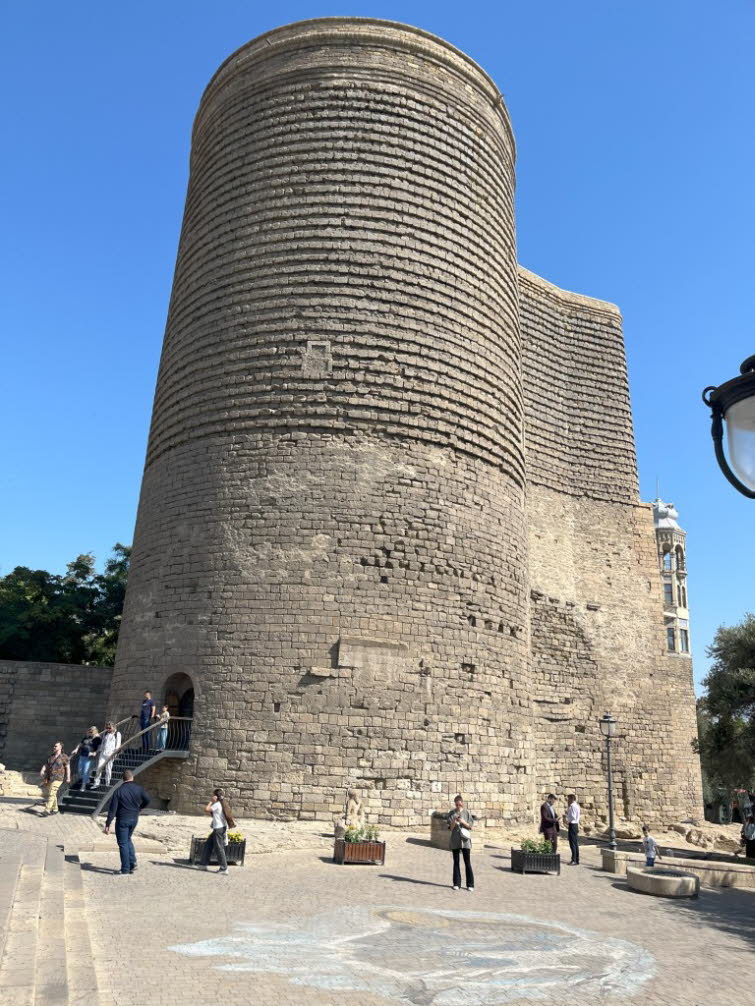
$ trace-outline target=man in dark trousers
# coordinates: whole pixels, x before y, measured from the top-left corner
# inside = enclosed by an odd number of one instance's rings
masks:
[[[558,817],[554,808],[554,804],[556,799],[555,795],[551,793],[540,807],[541,819],[539,830],[547,840],[551,842],[553,854],[557,853],[558,836],[559,826],[558,821]]]
[[[141,705],[139,718],[140,730],[144,730],[151,725],[156,715],[156,707],[150,691],[146,689]],[[152,730],[142,735],[142,748],[145,753],[151,749],[152,734]]]
[[[150,803],[150,798],[144,789],[134,782],[133,772],[126,770],[123,774],[123,783],[115,792],[110,802],[104,834],[110,834],[110,826],[115,818],[115,833],[121,860],[120,875],[133,874],[137,866],[136,857],[132,836],[139,819],[139,812]]]

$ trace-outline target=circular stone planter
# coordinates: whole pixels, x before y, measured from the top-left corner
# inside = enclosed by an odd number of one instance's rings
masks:
[[[627,884],[630,888],[652,895],[666,897],[698,897],[700,882],[696,875],[677,870],[661,867],[644,868],[636,867],[628,867],[626,871]]]

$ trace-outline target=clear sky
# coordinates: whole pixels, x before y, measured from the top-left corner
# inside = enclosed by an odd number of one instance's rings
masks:
[[[755,505],[727,486],[714,463],[701,389],[734,376],[742,359],[755,351],[755,0],[618,0],[458,2],[239,2],[235,0],[154,0],[5,3],[0,3],[0,84],[3,107],[0,170],[0,282],[2,481],[0,485],[0,575],[19,564],[59,571],[79,552],[93,551],[101,562],[114,542],[132,537],[151,406],[185,195],[191,123],[204,86],[222,60],[243,43],[268,28],[307,17],[349,14],[406,21],[443,36],[487,69],[505,95],[518,143],[518,240],[520,262],[560,286],[619,303],[624,315],[643,499],[651,500],[659,477],[662,495],[676,503],[687,534],[693,642],[698,680],[705,671],[705,649],[719,623],[733,624],[752,608]]]

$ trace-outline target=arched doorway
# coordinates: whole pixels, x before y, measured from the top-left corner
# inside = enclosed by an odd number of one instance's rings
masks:
[[[168,747],[185,747],[190,733],[191,724],[187,724],[184,720],[193,718],[194,700],[194,688],[193,683],[189,675],[183,672],[176,672],[165,681],[163,688],[163,703],[168,706],[171,719],[168,734]]]

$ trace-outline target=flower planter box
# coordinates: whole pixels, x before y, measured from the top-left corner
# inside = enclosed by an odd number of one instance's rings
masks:
[[[348,842],[342,839],[335,839],[333,861],[340,864],[353,863],[383,865],[385,861],[385,851],[386,843],[382,841],[370,841]]]
[[[560,854],[545,854],[524,852],[520,849],[511,848],[511,870],[522,873],[531,872],[539,872],[544,873],[555,872],[560,876]]]
[[[246,845],[246,840],[244,839],[240,842],[231,842],[225,847],[226,859],[228,864],[244,865]],[[194,865],[200,865],[206,839],[202,837],[193,836],[191,841],[190,862]],[[209,861],[210,865],[218,865],[218,861],[213,848],[213,851]]]

